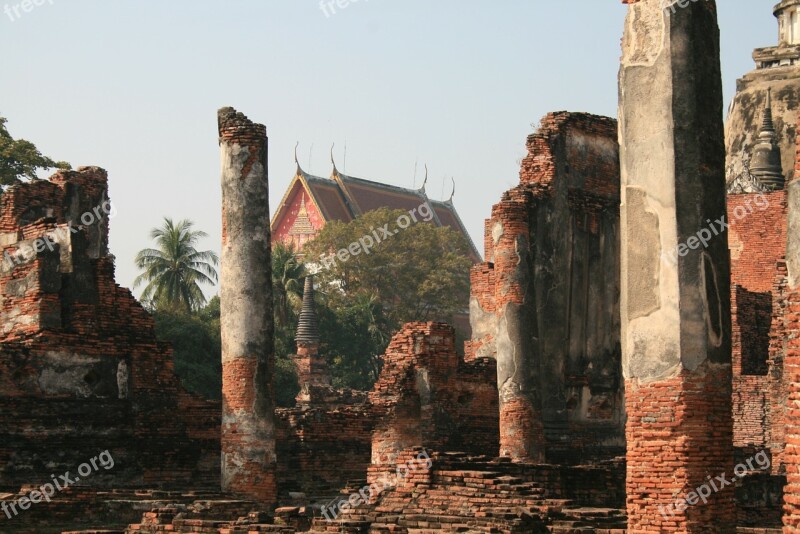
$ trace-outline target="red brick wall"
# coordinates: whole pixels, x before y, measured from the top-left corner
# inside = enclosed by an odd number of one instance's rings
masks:
[[[788,296],[788,309],[786,317],[787,327],[786,350],[784,364],[784,375],[788,383],[788,393],[786,418],[786,444],[783,459],[786,466],[787,484],[784,489],[784,533],[789,534],[795,534],[800,531],[800,293],[796,289]]]
[[[787,283],[785,306],[785,329],[783,338],[785,345],[783,377],[787,385],[787,393],[785,417],[785,449],[783,453],[783,462],[786,466],[787,484],[784,490],[784,534],[794,534],[800,531],[800,290],[796,288],[789,288]],[[800,176],[800,129],[797,139],[798,150],[795,171],[795,180]]]
[[[787,215],[786,190],[781,190],[776,192],[766,193],[733,194],[727,196],[727,219],[730,223],[729,232],[729,246],[731,253],[732,284],[741,286],[751,292],[770,292],[772,288],[776,262],[785,256],[787,231]]]
[[[777,292],[785,279],[785,255],[787,235],[787,205],[786,190],[773,192],[729,195],[727,199],[727,220],[729,224],[729,246],[731,251],[732,305],[732,338],[734,445],[738,447],[769,447],[778,458],[782,449],[783,419],[785,392],[782,375],[782,345],[775,343],[775,330],[781,328],[783,323],[781,297]]]

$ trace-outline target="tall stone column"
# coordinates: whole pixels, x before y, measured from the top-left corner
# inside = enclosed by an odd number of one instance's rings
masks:
[[[493,207],[491,225],[494,252],[495,296],[497,323],[495,339],[500,410],[500,455],[520,461],[543,462],[545,457],[545,441],[542,417],[540,363],[534,345],[536,326],[533,292],[533,269],[530,246],[530,218],[531,193],[520,188],[505,193],[501,202]]]
[[[620,76],[620,129],[622,192],[621,217],[621,300],[622,342],[627,418],[627,507],[629,532],[735,533],[731,402],[730,269],[726,227],[722,98],[717,12],[714,0],[665,4],[660,0],[626,0],[629,5],[625,28]]]
[[[267,139],[265,126],[251,122],[247,117],[231,108],[224,108],[218,111],[219,137],[221,151],[223,220],[220,289],[223,387],[222,448],[222,490],[270,504],[276,504],[276,455],[275,451],[273,370],[274,366],[270,231],[267,158]]]

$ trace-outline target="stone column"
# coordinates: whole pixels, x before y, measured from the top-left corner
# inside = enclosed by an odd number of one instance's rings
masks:
[[[520,188],[504,193],[502,201],[492,208],[491,230],[494,250],[495,300],[497,323],[495,339],[500,410],[500,455],[519,461],[543,462],[545,455],[545,442],[542,417],[540,363],[535,350],[536,325],[533,292],[533,269],[530,246],[530,218],[531,193]]]
[[[270,504],[276,504],[276,456],[275,452],[273,371],[274,365],[269,202],[268,197],[267,140],[265,126],[251,122],[247,117],[231,108],[222,108],[218,113],[222,171],[222,195],[223,221],[220,287],[223,387],[222,448],[222,490]]]
[[[627,508],[629,532],[735,533],[733,486],[719,481],[719,476],[733,480],[732,420],[731,411],[730,267],[726,227],[722,98],[717,12],[714,0],[675,3],[665,7],[660,0],[627,0],[629,7],[625,28],[620,76],[621,214],[621,304],[623,369],[626,388],[627,436]]]

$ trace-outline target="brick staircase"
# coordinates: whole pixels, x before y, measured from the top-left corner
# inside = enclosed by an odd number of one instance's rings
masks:
[[[381,494],[373,504],[363,504],[343,512],[333,522],[323,518],[315,518],[309,534],[341,532],[352,534],[426,534],[436,532],[478,532],[495,533],[620,534],[625,532],[625,516],[622,510],[582,507],[567,499],[549,498],[541,485],[519,474],[520,466],[503,461],[452,453],[436,456],[430,484],[400,485]],[[346,500],[350,493],[343,492],[342,498]]]

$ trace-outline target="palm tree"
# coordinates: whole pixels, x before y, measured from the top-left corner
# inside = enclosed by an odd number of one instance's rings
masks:
[[[205,305],[206,299],[200,287],[201,283],[214,285],[219,278],[215,267],[219,264],[218,256],[212,251],[197,251],[195,247],[199,239],[208,236],[205,232],[193,229],[194,223],[186,218],[174,224],[171,218],[165,217],[163,227],[151,229],[150,237],[156,241],[157,249],[142,249],[137,255],[135,260],[137,267],[143,271],[134,281],[134,288],[145,282],[148,282],[140,297],[155,307],[164,307],[187,312],[194,311]]]
[[[273,296],[275,311],[275,321],[279,327],[293,327],[295,313],[299,308],[302,301],[302,291],[304,283],[304,264],[300,261],[294,248],[278,241],[272,249],[272,270]]]

